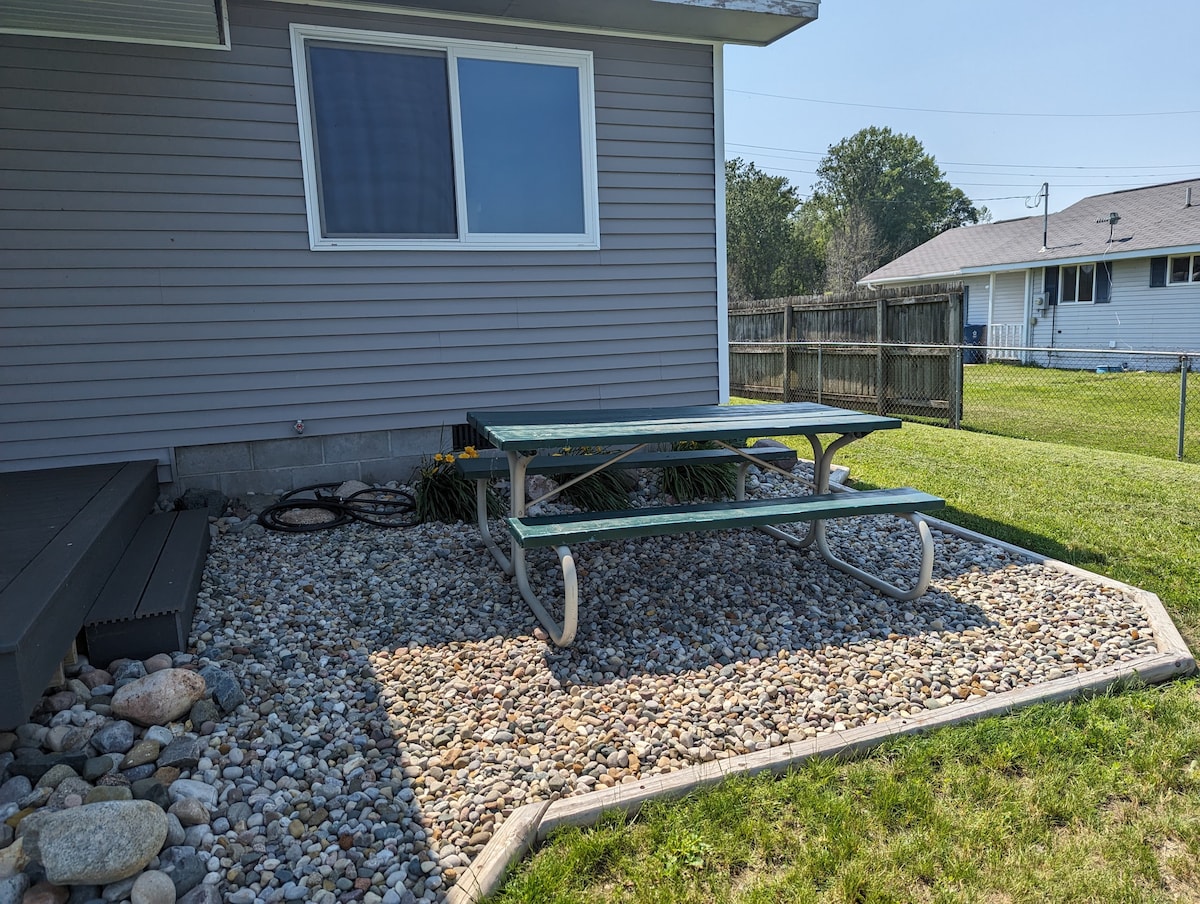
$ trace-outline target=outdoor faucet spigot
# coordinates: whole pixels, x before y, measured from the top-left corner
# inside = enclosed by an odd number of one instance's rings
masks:
[[[303,434],[305,427],[304,423],[302,419],[298,419],[293,426],[294,431],[298,434]]]

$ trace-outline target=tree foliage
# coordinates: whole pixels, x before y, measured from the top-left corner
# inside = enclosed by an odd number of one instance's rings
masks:
[[[785,178],[771,176],[737,158],[726,162],[726,195],[727,249],[730,295],[735,298],[770,298],[779,282],[778,273],[785,264],[789,248],[790,219],[799,205],[799,197]]]
[[[735,299],[754,299],[851,289],[860,278],[949,228],[989,220],[990,214],[949,183],[935,161],[916,138],[879,127],[868,127],[830,147],[819,165],[812,197],[804,203],[785,177],[771,176],[740,158],[726,162],[727,241],[730,295]]]
[[[914,136],[895,133],[891,129],[870,126],[832,146],[819,165],[813,195],[806,204],[824,226],[827,246],[831,241],[841,250],[843,263],[847,249],[856,249],[849,257],[855,265],[837,267],[837,285],[831,279],[829,288],[838,289],[848,287],[844,280],[856,273],[855,279],[918,246],[948,228],[984,221],[989,217],[986,208],[975,207],[964,193],[950,184],[934,159]],[[864,218],[870,225],[871,243],[864,245]]]

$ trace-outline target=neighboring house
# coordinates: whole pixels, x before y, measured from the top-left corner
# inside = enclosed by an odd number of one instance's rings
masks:
[[[163,482],[232,492],[268,491],[322,481],[405,477],[420,457],[446,447],[467,409],[524,406],[591,408],[717,402],[726,395],[722,83],[723,43],[768,44],[817,17],[816,0],[461,0],[384,2],[185,0],[169,3],[5,0],[0,18],[0,471],[155,458]]]
[[[989,357],[1041,360],[1035,353],[1016,349],[1039,347],[1195,352],[1200,346],[1200,179],[1092,196],[1046,218],[1039,216],[948,230],[865,277],[859,284],[874,286],[916,284],[961,279],[967,291],[966,324],[986,325]]]

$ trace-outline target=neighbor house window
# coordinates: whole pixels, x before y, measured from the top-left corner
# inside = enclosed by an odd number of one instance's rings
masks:
[[[1101,261],[1049,267],[1045,268],[1044,289],[1051,305],[1079,303],[1106,303],[1111,302],[1112,266],[1110,261]]]
[[[1169,280],[1170,284],[1196,282],[1200,282],[1200,254],[1169,257]]]
[[[598,248],[599,234],[591,54],[583,52],[300,26],[291,27],[311,244],[313,248],[401,249],[449,249]]]
[[[1061,290],[1059,295],[1060,303],[1086,302],[1090,303],[1094,300],[1096,265],[1086,264],[1064,266],[1060,268]]]

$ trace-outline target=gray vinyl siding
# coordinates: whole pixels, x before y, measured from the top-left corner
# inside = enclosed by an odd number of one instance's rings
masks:
[[[605,407],[718,401],[717,294],[712,50],[708,46],[488,26],[275,4],[234,3],[230,5],[231,52],[0,35],[0,470],[149,454],[166,463],[174,447],[286,437],[299,417],[314,436],[459,424],[468,408],[523,406]],[[288,32],[290,22],[585,49],[594,52],[601,236],[599,251],[309,251]]]
[[[1108,349],[1111,341],[1116,349],[1200,352],[1200,284],[1174,285],[1150,288],[1150,258],[1112,261],[1111,303],[1105,304],[1061,304],[1040,321],[1034,332],[1038,344],[1049,344],[1050,328],[1054,329],[1054,345],[1064,347]],[[1042,270],[1035,272],[1035,284],[1040,290]]]

